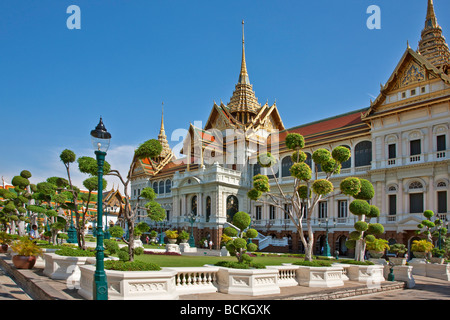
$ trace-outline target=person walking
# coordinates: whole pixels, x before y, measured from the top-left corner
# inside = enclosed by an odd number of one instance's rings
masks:
[[[213,243],[211,239],[209,242],[209,250],[212,250]]]

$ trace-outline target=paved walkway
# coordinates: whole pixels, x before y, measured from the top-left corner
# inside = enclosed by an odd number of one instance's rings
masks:
[[[348,298],[346,300],[407,300],[450,300],[450,282],[434,278],[414,275],[414,279],[416,284],[414,288],[410,289],[406,289],[399,291],[391,291],[382,293],[378,293]]]
[[[346,281],[344,287],[332,288],[315,288],[299,286],[281,288],[280,294],[259,296],[255,297],[218,293],[183,295],[179,297],[181,301],[194,300],[231,300],[235,301],[254,300],[378,300],[450,300],[450,282],[432,278],[419,276],[414,276],[416,285],[413,289],[404,289],[404,282],[382,282],[380,286],[369,288],[364,284],[352,281]],[[0,300],[84,300],[78,294],[76,289],[69,289],[65,280],[52,280],[43,274],[43,268],[34,268],[30,270],[16,269],[12,264],[10,256],[0,253]],[[208,255],[218,254],[207,250]],[[203,251],[196,254],[204,254]]]
[[[23,291],[24,290],[20,287],[6,274],[4,270],[0,268],[0,300],[33,300]]]

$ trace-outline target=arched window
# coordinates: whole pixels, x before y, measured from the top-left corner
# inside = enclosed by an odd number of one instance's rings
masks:
[[[355,146],[355,167],[366,166],[371,164],[372,158],[372,142],[370,141],[362,141]]]
[[[171,193],[171,189],[172,183],[170,179],[168,179],[167,181],[166,179],[165,186],[165,193]]]
[[[351,156],[349,159],[341,164],[343,166],[340,168],[344,169],[352,167],[351,166]],[[347,149],[351,150],[349,146],[345,145],[342,145],[342,147],[346,147]]]
[[[409,188],[411,190],[418,189],[422,189],[423,187],[422,183],[418,181],[412,181],[414,182],[410,183]]]
[[[211,198],[209,195],[206,199],[206,222],[209,222],[210,221],[211,211]]]
[[[227,212],[226,211],[227,217],[227,221],[230,222],[231,222],[233,218],[235,213],[239,211],[239,205],[237,197],[233,195],[231,195],[227,197],[227,202],[226,206]]]
[[[158,194],[158,184],[159,183],[155,182],[153,184],[153,189],[156,194]]]
[[[195,214],[193,215],[197,215],[197,196],[193,196],[191,200],[191,212]]]
[[[164,194],[164,183],[165,182],[161,181],[159,183],[159,194]]]
[[[424,209],[424,195],[422,191],[423,191],[423,184],[418,181],[414,181],[409,184],[408,188],[410,192],[409,195],[409,212],[412,213],[423,213]]]
[[[290,173],[290,169],[293,164],[291,157],[292,156],[287,156],[283,158],[281,166],[282,168],[282,177],[286,177],[291,175]]]

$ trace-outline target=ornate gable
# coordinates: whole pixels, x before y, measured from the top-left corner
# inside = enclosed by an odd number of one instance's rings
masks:
[[[408,47],[399,62],[394,71],[385,85],[381,85],[380,92],[375,101],[371,101],[370,109],[361,117],[364,119],[371,116],[388,111],[398,109],[417,101],[423,100],[431,96],[420,95],[419,88],[436,81],[440,80],[447,84],[450,84],[450,77],[443,73],[434,66],[425,58],[415,51]],[[411,89],[415,93],[411,94]]]

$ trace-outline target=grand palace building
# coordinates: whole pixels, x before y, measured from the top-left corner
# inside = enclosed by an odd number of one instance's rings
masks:
[[[305,137],[306,145],[303,150],[308,154],[307,162],[316,174],[310,155],[318,148],[332,149],[338,146],[345,146],[351,150],[351,158],[343,164],[340,173],[330,178],[335,190],[319,203],[312,214],[316,245],[313,252],[320,255],[325,239],[327,221],[329,245],[332,251],[338,250],[340,255],[353,255],[352,251],[346,248],[345,243],[356,219],[347,209],[352,198],[340,193],[339,182],[346,177],[355,176],[371,181],[376,191],[371,203],[379,207],[381,212],[378,222],[384,225],[385,233],[380,236],[392,243],[402,243],[409,246],[416,237],[417,224],[423,220],[422,211],[429,209],[445,221],[450,220],[448,193],[449,179],[450,51],[437,20],[432,0],[428,0],[426,19],[417,50],[407,47],[387,82],[381,86],[378,97],[366,108],[290,128],[285,128],[276,104],[259,103],[249,79],[245,57],[244,36],[242,40],[242,57],[238,81],[228,103],[213,104],[206,124],[202,128],[190,123],[181,153],[184,157],[176,157],[167,140],[163,117],[158,138],[164,148],[159,158],[139,160],[132,176],[131,195],[135,202],[144,187],[153,187],[158,196],[157,200],[166,211],[167,219],[163,228],[194,230],[196,244],[203,238],[212,240],[215,248],[219,248],[223,229],[238,210],[248,212],[252,218],[252,227],[259,231],[257,242],[261,251],[272,251],[302,253],[303,247],[296,229],[284,212],[270,203],[270,199],[264,202],[250,200],[246,194],[252,187],[252,177],[259,173],[267,174],[275,191],[275,175],[281,188],[292,193],[293,181],[288,168],[292,165],[291,153],[286,147],[283,140],[287,133],[300,133]],[[267,141],[276,142],[277,165],[273,172],[259,166],[255,160],[256,154],[267,146]],[[138,219],[156,227],[142,210]],[[319,168],[317,174],[318,180],[326,175]],[[196,218],[191,224],[188,216]]]

